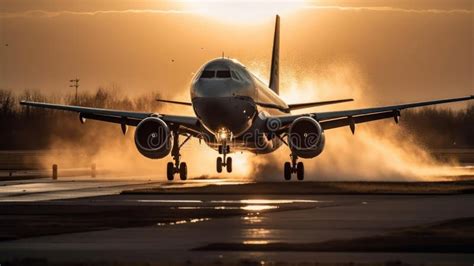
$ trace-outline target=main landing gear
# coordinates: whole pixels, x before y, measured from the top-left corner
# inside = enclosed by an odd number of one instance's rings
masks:
[[[218,149],[219,153],[223,155],[222,157],[218,157],[216,161],[216,169],[218,173],[221,173],[223,167],[226,167],[227,172],[230,173],[232,172],[232,159],[231,157],[227,157],[227,153],[231,152],[230,151],[230,147],[224,143],[224,145],[220,145]]]
[[[189,140],[191,136],[189,136],[184,140],[182,144],[179,144],[179,134],[176,129],[173,132],[173,144],[172,151],[171,151],[174,162],[168,162],[167,167],[167,178],[170,182],[174,179],[174,175],[178,173],[181,180],[186,180],[187,178],[187,164],[184,162],[180,162],[180,158],[181,156],[180,151],[179,153],[181,147]]]
[[[304,179],[304,164],[301,162],[297,162],[297,156],[293,154],[291,154],[291,163],[289,162],[285,162],[284,165],[284,179],[286,180],[290,180],[293,173],[296,173],[297,179],[301,181],[302,180]]]

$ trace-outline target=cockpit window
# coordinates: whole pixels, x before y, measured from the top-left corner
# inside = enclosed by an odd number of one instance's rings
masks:
[[[212,79],[216,78],[223,79],[229,79],[231,78],[238,81],[242,80],[242,78],[236,71],[226,70],[205,70],[201,72],[200,79]]]
[[[218,70],[216,76],[218,78],[231,78],[231,74],[229,70]]]
[[[205,70],[204,70],[201,75],[200,78],[210,79],[215,77],[215,71]]]
[[[236,80],[240,80],[240,78],[237,72],[233,71],[231,71],[231,73],[232,79]]]

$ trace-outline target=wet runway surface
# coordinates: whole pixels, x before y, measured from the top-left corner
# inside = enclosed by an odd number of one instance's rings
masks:
[[[121,192],[125,190],[144,188],[152,186],[168,188],[177,187],[192,187],[208,185],[210,183],[221,184],[231,184],[242,183],[241,181],[235,180],[196,180],[185,182],[171,182],[155,181],[163,178],[144,178],[140,176],[123,178],[93,178],[86,176],[81,177],[63,177],[58,180],[53,180],[50,178],[42,178],[26,180],[12,181],[0,181],[0,202],[7,202],[11,201],[16,202],[29,202],[53,200],[78,198],[119,194]]]
[[[220,211],[237,210],[242,212],[235,215],[222,217],[193,217],[179,221],[154,224],[150,226],[112,229],[88,232],[60,234],[0,242],[0,259],[31,257],[70,261],[98,261],[106,259],[112,261],[156,261],[164,263],[217,263],[255,261],[276,262],[330,262],[371,261],[376,262],[394,260],[416,263],[429,262],[471,264],[474,260],[474,254],[400,253],[263,252],[192,251],[192,249],[212,243],[232,242],[256,245],[277,242],[300,243],[353,238],[387,233],[399,228],[463,217],[474,217],[474,195],[424,196],[342,195],[172,195],[117,195],[121,190],[153,184],[166,187],[168,183],[153,182],[146,180],[124,181],[102,180],[87,181],[79,179],[56,183],[45,180],[11,182],[0,187],[0,200],[9,201],[0,204],[16,204],[11,200],[26,201],[41,200],[40,205],[87,206],[117,206],[164,207],[177,210]],[[207,183],[205,181],[188,182],[185,186],[199,186]],[[22,195],[24,188],[31,194]],[[53,201],[42,201],[46,199],[57,199]],[[171,186],[182,186],[178,183]]]

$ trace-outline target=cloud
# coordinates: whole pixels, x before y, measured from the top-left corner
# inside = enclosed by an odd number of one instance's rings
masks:
[[[304,7],[307,9],[332,10],[349,11],[367,11],[390,12],[399,12],[408,13],[429,14],[473,14],[472,10],[466,9],[410,9],[394,7],[386,6],[327,6],[313,5],[309,5]]]
[[[71,15],[92,16],[106,14],[137,14],[141,13],[156,14],[190,14],[200,12],[197,10],[178,10],[170,9],[166,10],[154,9],[127,9],[123,10],[109,10],[87,11],[70,11],[66,10],[58,11],[36,10],[31,10],[20,12],[6,12],[0,13],[0,18],[50,18],[59,16],[64,15]]]
[[[29,10],[21,12],[0,12],[0,18],[48,18],[57,17],[63,15],[73,15],[90,16],[106,14],[137,14],[141,13],[156,14],[193,14],[202,13],[204,10],[194,9],[184,9],[180,10],[176,9],[125,9],[123,10],[108,10],[86,11],[77,11],[63,10],[59,11],[37,10]],[[351,11],[365,11],[388,12],[419,13],[417,14],[473,14],[472,10],[466,9],[410,9],[386,6],[343,6],[321,5],[306,5],[302,7],[307,10],[328,10]]]

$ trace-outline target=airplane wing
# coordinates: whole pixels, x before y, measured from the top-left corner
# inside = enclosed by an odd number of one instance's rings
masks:
[[[159,99],[155,99],[156,101],[161,102],[175,104],[181,105],[192,106],[192,103],[190,102],[175,101],[171,100]]]
[[[338,100],[333,100],[325,101],[311,102],[292,104],[288,104],[288,107],[286,107],[271,103],[259,102],[257,101],[254,103],[262,107],[269,108],[277,109],[283,112],[289,112],[293,110],[302,109],[306,108],[313,107],[328,105],[346,102],[353,101],[353,99],[342,99]]]
[[[326,101],[312,102],[304,103],[292,104],[288,104],[289,110],[294,110],[307,108],[334,104],[346,102],[353,101],[353,99],[342,99],[338,100],[332,100]]]
[[[349,126],[354,133],[355,128],[355,124],[368,122],[378,120],[389,118],[393,118],[397,123],[400,116],[400,111],[405,109],[426,106],[446,103],[472,100],[474,99],[474,95],[464,97],[429,101],[412,103],[379,107],[347,110],[326,112],[311,113],[299,115],[287,115],[270,117],[267,119],[274,119],[278,120],[282,130],[297,118],[303,116],[310,116],[317,120],[325,130],[335,128],[346,126]]]
[[[145,112],[135,112],[119,110],[96,108],[77,106],[65,105],[46,103],[26,101],[21,101],[20,105],[40,108],[60,110],[73,112],[77,112],[82,123],[87,119],[97,120],[112,123],[121,124],[124,131],[125,125],[136,126],[145,118],[154,116],[158,117],[168,124],[170,125],[183,126],[188,129],[193,130],[198,130],[199,122],[196,117],[160,114]]]

